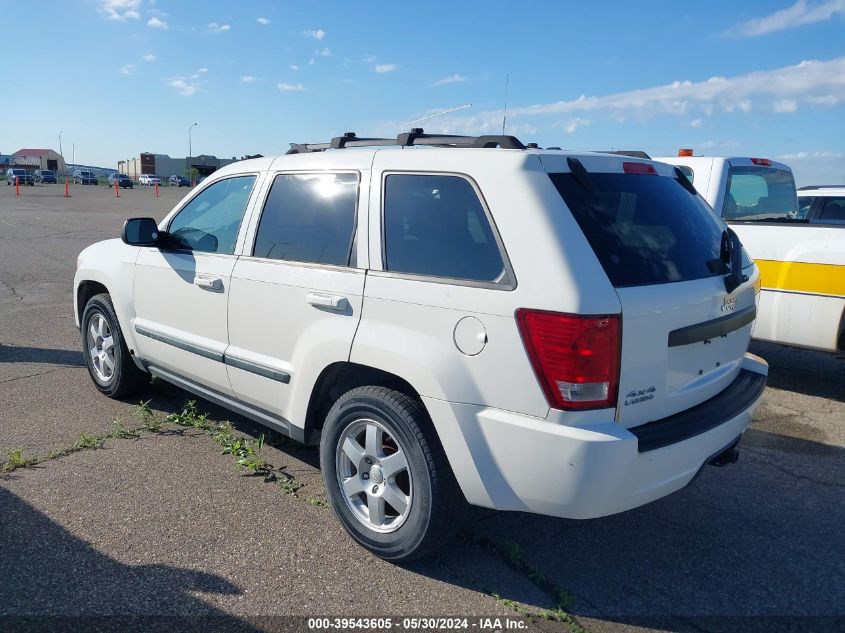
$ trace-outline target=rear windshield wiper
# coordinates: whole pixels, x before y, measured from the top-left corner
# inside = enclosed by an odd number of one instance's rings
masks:
[[[674,170],[676,179],[689,193],[693,195],[697,195],[697,192],[692,183],[684,173],[679,167],[675,167]]]
[[[595,187],[587,171],[579,159],[572,157],[567,157],[567,163],[574,179],[586,190],[591,193],[595,193]]]
[[[742,245],[737,234],[732,229],[728,228],[722,233],[722,242],[720,250],[720,254],[722,259],[725,263],[730,265],[730,273],[724,277],[724,282],[727,293],[730,294],[744,282],[747,278],[742,272]]]

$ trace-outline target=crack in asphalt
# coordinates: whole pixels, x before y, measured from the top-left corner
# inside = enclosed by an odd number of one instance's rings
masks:
[[[845,488],[845,482],[827,481],[812,477],[808,475],[803,475],[795,472],[783,466],[771,462],[766,459],[756,459],[755,461],[764,465],[768,466],[785,474],[792,478],[806,481],[823,486],[839,488]],[[755,450],[749,447],[743,447],[744,450],[763,458],[770,457],[770,454]]]
[[[4,384],[12,382],[19,380],[41,376],[60,371],[70,369],[75,369],[75,367],[68,365],[33,374],[25,375],[2,380],[0,380],[0,384]]]

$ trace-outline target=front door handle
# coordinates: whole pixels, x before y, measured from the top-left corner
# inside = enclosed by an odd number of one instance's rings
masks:
[[[348,300],[346,297],[338,295],[330,295],[318,293],[308,293],[306,300],[308,304],[319,307],[341,312],[346,311],[349,305]]]
[[[223,290],[223,286],[222,279],[213,277],[196,276],[194,280],[194,284],[203,289],[218,292]]]

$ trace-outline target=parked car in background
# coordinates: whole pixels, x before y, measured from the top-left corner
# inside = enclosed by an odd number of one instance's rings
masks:
[[[108,178],[108,182],[111,187],[113,187],[116,180],[120,188],[130,188],[130,189],[134,187],[134,183],[128,175],[120,173],[112,173]]]
[[[766,158],[693,156],[691,150],[682,150],[683,156],[653,158],[680,168],[702,196],[738,234],[743,244],[760,269],[761,292],[758,317],[753,334],[754,338],[790,345],[830,351],[845,351],[845,214],[842,196],[837,194],[845,189],[823,188],[797,190],[790,166]]]
[[[98,391],[117,399],[144,388],[150,374],[240,413],[300,441],[320,445],[321,468],[330,505],[352,539],[382,558],[404,562],[432,551],[460,529],[468,505],[583,519],[605,516],[649,503],[689,484],[706,463],[729,464],[766,386],[767,363],[746,352],[755,316],[757,268],[743,257],[740,241],[671,166],[637,158],[534,149],[509,136],[457,137],[427,135],[417,128],[394,139],[359,139],[352,134],[315,145],[294,146],[290,155],[239,161],[216,171],[159,222],[149,217],[126,220],[122,237],[90,245],[77,258],[73,304],[89,374]],[[717,522],[718,507],[707,512]]]
[[[845,185],[827,185],[825,186],[806,186],[798,189],[799,217],[805,217],[810,224],[845,225]],[[844,270],[841,274],[845,274]]]
[[[161,181],[157,176],[149,174],[142,174],[139,178],[139,184],[142,185],[152,186],[158,184],[160,185]]]
[[[37,181],[42,183],[49,184],[57,184],[57,177],[54,171],[50,170],[36,170],[35,175]]]
[[[98,185],[98,178],[92,171],[86,170],[74,170],[72,177],[74,184],[91,185]]]
[[[6,171],[6,184],[10,186],[16,184],[16,179],[19,186],[27,185],[34,186],[35,184],[35,177],[22,168],[11,168]]]
[[[189,187],[191,186],[191,182],[187,177],[183,176],[175,175],[171,175],[168,180],[169,182],[169,186],[173,186],[182,187],[182,186]]]

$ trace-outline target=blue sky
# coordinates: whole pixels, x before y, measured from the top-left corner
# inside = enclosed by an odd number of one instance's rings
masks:
[[[395,135],[406,121],[470,102],[469,108],[424,122],[427,131],[481,133],[500,132],[506,79],[509,74],[508,131],[524,140],[576,149],[637,148],[658,156],[691,146],[699,154],[765,156],[784,160],[794,168],[799,184],[845,182],[845,0],[683,3],[663,1],[633,2],[299,2],[136,0],[68,0],[37,5],[24,2],[5,3],[0,31],[7,62],[26,64],[27,72],[15,77],[6,72],[0,93],[6,106],[0,152],[11,153],[22,147],[57,147],[59,130],[67,159],[74,144],[77,162],[107,166],[146,150],[183,157],[188,151],[188,128],[193,121],[193,152],[224,156],[283,153],[291,142],[323,141],[348,129],[363,135]]]

